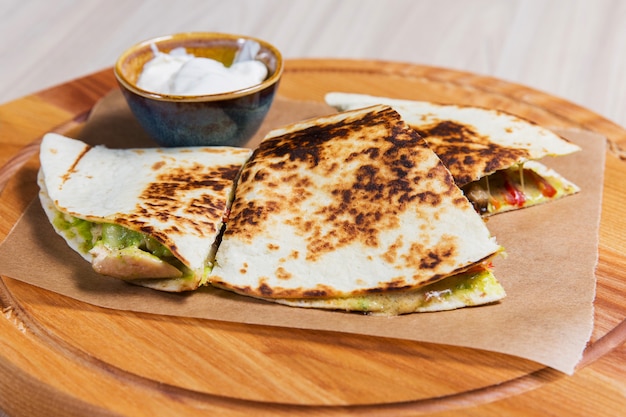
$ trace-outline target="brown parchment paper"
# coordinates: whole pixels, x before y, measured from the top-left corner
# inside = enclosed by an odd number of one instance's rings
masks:
[[[245,323],[344,332],[462,346],[504,353],[532,360],[572,375],[590,337],[593,326],[593,306],[605,152],[605,138],[589,132],[568,130],[557,132],[584,148],[581,153],[557,158],[547,158],[542,161],[582,187],[582,193],[547,204],[491,217],[487,224],[509,256],[495,261],[495,273],[507,292],[507,297],[498,304],[443,312],[415,314],[389,318],[330,311],[293,308],[241,296],[213,288],[203,288],[192,293],[170,294],[131,285],[115,279],[99,275],[54,232],[36,199],[31,204],[0,247],[0,274],[92,304],[113,309]],[[134,120],[120,94],[116,90],[99,103],[78,138],[93,144],[101,143],[113,147],[137,147],[154,146]],[[323,103],[292,101],[278,96],[266,121],[253,141],[257,141],[272,127],[334,111]]]

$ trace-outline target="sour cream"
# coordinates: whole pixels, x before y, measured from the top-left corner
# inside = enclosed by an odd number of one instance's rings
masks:
[[[189,53],[183,48],[176,48],[167,53],[159,52],[153,44],[155,57],[145,64],[136,85],[142,89],[156,93],[178,95],[204,95],[230,92],[251,87],[260,83],[267,77],[268,69],[262,62],[252,59],[235,62],[229,67],[216,60],[195,56]]]

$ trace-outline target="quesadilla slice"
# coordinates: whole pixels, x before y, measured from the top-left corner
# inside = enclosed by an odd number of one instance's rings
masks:
[[[90,146],[81,141],[47,133],[43,139],[40,152],[41,166],[38,177],[41,204],[56,232],[62,236],[70,247],[91,263],[96,272],[155,289],[174,292],[192,290],[206,283],[212,266],[219,236],[233,196],[234,186],[242,166],[252,153],[250,149],[223,147],[172,148],[158,149],[110,149],[103,146]]]
[[[577,152],[580,148],[547,129],[528,121],[502,111],[468,106],[438,104],[421,101],[402,100],[347,93],[328,93],[325,98],[327,103],[341,111],[361,108],[377,104],[389,105],[397,111],[408,124],[422,136],[451,172],[457,184],[465,193],[480,214],[486,216],[545,203],[579,192],[579,187],[537,161],[546,156],[562,156]]]
[[[293,306],[348,310],[390,315],[447,309],[494,302],[505,296],[504,290],[490,272],[490,261],[501,249],[443,164],[422,138],[390,107],[381,105],[308,120],[274,130],[265,137],[243,169],[237,184],[237,191],[210,278],[212,285],[244,295]],[[455,291],[456,300],[446,302],[444,295]],[[438,282],[430,293],[419,291]],[[454,282],[443,283],[450,277],[456,277]]]

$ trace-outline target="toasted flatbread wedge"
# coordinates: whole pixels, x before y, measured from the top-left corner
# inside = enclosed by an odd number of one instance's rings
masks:
[[[222,147],[147,149],[110,149],[103,146],[90,146],[80,141],[48,133],[42,140],[40,156],[41,167],[38,178],[42,206],[54,228],[74,250],[91,263],[97,272],[151,288],[174,292],[192,290],[206,283],[213,261],[219,235],[232,199],[235,182],[242,166],[252,153],[249,149]]]
[[[561,156],[580,151],[579,147],[562,138],[551,131],[529,121],[501,111],[468,106],[438,104],[421,101],[401,100],[357,94],[341,93],[328,93],[325,99],[328,104],[340,110],[356,109],[378,104],[389,105],[401,114],[402,118],[423,137],[451,172],[458,186],[462,188],[478,212],[486,216],[545,203],[579,192],[579,187],[536,161],[546,156]]]
[[[434,298],[421,289],[457,275],[458,280],[448,284],[448,289],[473,276],[488,270],[488,263],[501,249],[443,164],[422,138],[403,121],[398,113],[389,107],[380,105],[305,121],[274,130],[266,136],[243,169],[238,181],[236,194],[210,279],[212,285],[245,295],[294,306],[337,309],[385,314],[397,314],[448,309],[497,301],[504,296],[504,290],[491,274],[483,284],[474,286],[474,296],[447,303],[442,299],[428,306],[425,298]],[[445,291],[442,286],[432,291]]]

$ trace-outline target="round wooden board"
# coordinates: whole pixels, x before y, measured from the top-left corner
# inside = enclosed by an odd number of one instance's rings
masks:
[[[556,415],[585,415],[603,410],[603,415],[619,412],[626,403],[622,387],[626,381],[626,351],[622,345],[626,338],[626,304],[620,296],[626,289],[626,223],[621,215],[626,202],[622,187],[626,182],[626,166],[621,146],[626,146],[626,130],[574,104],[522,86],[463,72],[399,63],[333,60],[289,60],[278,93],[289,98],[321,101],[326,91],[341,91],[484,106],[508,111],[546,126],[585,129],[605,135],[609,143],[605,177],[594,332],[580,368],[574,376],[567,376],[529,361],[500,354],[463,348],[345,334],[278,328],[114,311],[88,305],[3,276],[0,282],[0,301],[6,321],[0,319],[0,374],[10,376],[0,378],[0,408],[12,415],[130,415],[134,416],[271,414],[278,415],[382,415],[453,414],[461,408],[469,415],[530,415],[549,408]],[[36,193],[38,137],[51,129],[71,135],[96,101],[116,85],[109,69],[0,107],[0,120],[7,119],[7,135],[0,141],[0,190],[0,238],[4,238]],[[577,397],[602,393],[603,397],[592,406]]]

